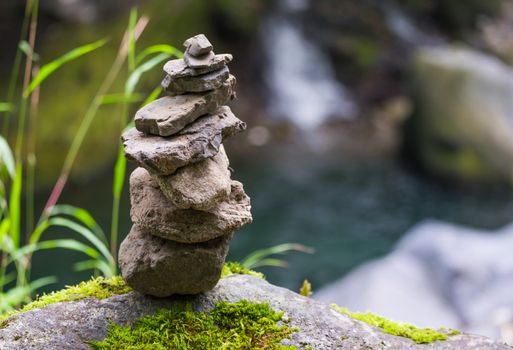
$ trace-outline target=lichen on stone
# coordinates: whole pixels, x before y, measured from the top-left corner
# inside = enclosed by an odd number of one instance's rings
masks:
[[[235,274],[241,274],[253,276],[260,278],[265,279],[265,275],[263,273],[257,272],[246,267],[240,263],[238,262],[226,262],[223,267],[221,275],[221,279],[222,278]]]
[[[449,330],[441,329],[437,330],[430,328],[419,328],[413,325],[407,323],[391,321],[381,316],[376,315],[372,313],[357,313],[349,311],[347,308],[341,307],[335,304],[330,305],[336,310],[349,316],[355,319],[366,323],[373,326],[381,328],[385,333],[412,339],[416,344],[430,343],[434,341],[440,341],[447,340],[449,335],[456,335],[461,333],[455,330]]]
[[[80,282],[79,284],[67,287],[61,290],[42,295],[32,302],[24,306],[20,309],[9,312],[0,316],[0,321],[5,319],[13,315],[25,312],[37,308],[41,308],[54,303],[79,300],[88,297],[94,297],[98,299],[104,299],[116,295],[124,294],[130,292],[131,288],[127,285],[120,275],[108,278],[100,277],[93,278],[87,281]]]
[[[297,330],[282,323],[283,312],[277,312],[271,309],[268,304],[260,303],[252,303],[246,300],[242,300],[235,303],[223,302],[217,303],[214,309],[209,312],[195,312],[189,304],[184,308],[177,306],[171,309],[157,311],[155,315],[143,317],[134,323],[133,327],[112,324],[107,337],[102,341],[94,341],[90,343],[93,348],[98,350],[115,349],[153,349],[157,350],[172,349],[199,349],[204,350],[225,349],[229,350],[242,349],[297,349],[296,347],[286,346],[280,343],[282,339],[289,339],[291,334]]]

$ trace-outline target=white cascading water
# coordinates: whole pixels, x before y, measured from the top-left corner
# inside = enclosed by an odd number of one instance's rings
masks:
[[[270,114],[277,118],[286,118],[303,130],[310,130],[314,129],[330,118],[353,118],[357,113],[357,106],[351,99],[345,87],[337,81],[331,64],[320,48],[306,38],[293,20],[295,14],[308,8],[308,0],[281,0],[277,12],[269,16],[263,23],[262,36],[269,62],[266,74],[267,83],[271,92],[270,107]]]

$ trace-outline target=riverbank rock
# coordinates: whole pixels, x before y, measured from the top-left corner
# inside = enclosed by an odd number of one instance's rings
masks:
[[[81,350],[90,349],[87,341],[104,339],[107,335],[111,322],[121,325],[132,324],[136,320],[146,315],[151,315],[160,309],[169,309],[176,305],[184,306],[187,302],[195,311],[209,311],[220,301],[236,302],[242,300],[258,303],[269,303],[272,309],[285,312],[288,327],[297,327],[298,331],[293,333],[290,340],[281,340],[284,345],[295,346],[300,349],[330,350],[334,349],[349,350],[361,349],[372,350],[390,349],[397,350],[409,349],[416,350],[426,349],[449,350],[507,350],[511,348],[483,337],[466,334],[449,336],[448,340],[435,342],[428,344],[416,344],[410,339],[383,333],[381,329],[353,319],[347,315],[336,311],[328,305],[299,295],[289,290],[275,286],[259,278],[245,275],[232,275],[220,280],[213,290],[196,296],[159,298],[148,297],[136,292],[115,296],[102,300],[88,298],[77,301],[57,303],[41,309],[32,310],[12,317],[3,322],[0,328],[0,348],[7,350],[44,349],[68,349]]]
[[[225,79],[219,88],[209,92],[196,94],[192,93],[176,96],[166,96],[158,99],[140,109],[135,116],[135,125],[137,130],[149,134],[163,136],[168,136],[176,134],[186,126],[201,116],[215,111],[221,106],[233,99],[234,93],[235,77],[231,76]],[[207,74],[208,81],[204,81],[205,85],[212,83],[211,75]],[[184,93],[186,86],[180,85],[180,93]],[[195,80],[196,84],[189,84],[195,87],[201,84]],[[193,91],[189,90],[189,92],[196,92],[197,88]],[[172,80],[169,85],[172,86],[173,82]]]
[[[181,209],[176,207],[165,196],[157,183],[144,168],[137,168],[132,174],[130,178],[131,218],[132,222],[142,229],[162,238],[184,243],[195,243],[210,240],[225,235],[238,229],[252,221],[250,210],[250,198],[245,194],[241,182],[231,181],[230,195],[227,200],[220,202],[214,207],[208,210]]]
[[[481,231],[435,221],[426,221],[413,228],[398,244],[395,250],[385,257],[363,265],[339,280],[323,288],[313,295],[320,301],[343,304],[352,310],[366,311],[370,310],[387,317],[413,323],[420,326],[436,326],[440,324],[469,332],[481,334],[513,343],[512,331],[513,325],[513,257],[510,253],[513,242],[513,224],[497,231]]]
[[[163,83],[171,96],[163,97],[141,108],[135,115],[135,127],[122,135],[126,158],[140,165],[130,176],[131,219],[134,225],[131,231],[122,243],[118,259],[122,277],[135,291],[159,297],[170,296],[174,294],[197,294],[212,289],[219,279],[230,241],[235,231],[252,221],[250,199],[245,193],[241,183],[231,180],[229,161],[222,145],[224,139],[245,129],[246,125],[234,116],[229,107],[223,105],[234,98],[235,77],[229,74],[226,56],[219,58],[214,54],[212,45],[204,35],[200,34],[185,41],[186,51],[184,60],[172,60],[163,67],[167,74]],[[212,71],[208,74],[177,78],[167,71],[170,66],[180,66],[184,64],[191,70]],[[224,64],[215,71],[220,61]]]
[[[133,128],[125,132],[122,136],[126,158],[145,168],[151,173],[161,175],[171,175],[179,168],[214,156],[217,154],[223,140],[246,129],[246,124],[237,118],[226,105],[212,113],[201,117],[171,138],[166,138],[142,133]]]
[[[175,294],[195,294],[212,289],[220,278],[222,268],[228,251],[228,247],[231,234],[208,241],[195,244],[185,244],[163,239],[150,234],[144,233],[134,226],[121,245],[119,262],[120,268],[123,272],[123,277],[130,286],[142,293],[159,297],[163,297]]]
[[[222,145],[218,154],[213,157],[193,164],[189,166],[178,169],[175,174],[168,176],[153,176],[165,196],[178,208],[183,209],[209,210],[217,204],[228,198],[231,192],[231,173],[229,169],[229,161]]]
[[[510,181],[513,167],[513,69],[491,56],[469,49],[458,47],[437,47],[420,49],[413,61],[412,77],[417,99],[417,109],[414,122],[415,142],[418,149],[420,160],[425,168],[436,175],[471,182],[479,182]]]

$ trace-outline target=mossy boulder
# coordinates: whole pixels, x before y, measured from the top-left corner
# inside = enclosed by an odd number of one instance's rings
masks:
[[[416,98],[416,111],[413,122],[414,141],[417,148],[421,163],[427,170],[437,175],[467,182],[494,182],[509,181],[513,172],[513,70],[493,57],[473,50],[460,47],[422,48],[415,57],[412,66],[412,77]]]
[[[252,349],[265,344],[265,348],[286,349],[488,349],[506,350],[510,348],[483,337],[465,334],[453,335],[448,333],[445,340],[425,339],[430,343],[418,344],[410,338],[385,333],[382,328],[355,319],[354,315],[339,311],[328,305],[302,296],[289,290],[275,286],[258,277],[238,274],[233,267],[212,291],[200,295],[165,298],[146,297],[134,291],[101,299],[90,297],[74,301],[60,302],[14,315],[4,320],[0,326],[0,349],[89,349],[93,346],[102,349],[126,348],[143,349],[150,336],[162,343],[165,331],[174,343],[184,341],[177,348],[196,349],[193,344],[201,344],[202,339],[191,337],[191,332],[197,332],[198,327],[212,333],[218,329],[221,334],[231,334],[227,349]],[[241,328],[232,320],[238,320],[249,326],[244,334],[231,331]],[[242,346],[233,347],[234,339],[241,341],[251,340]],[[174,322],[176,318],[186,321],[183,328]],[[269,333],[261,338],[262,333],[250,331],[257,328]],[[141,336],[141,344],[136,340]],[[216,334],[212,338],[219,340]],[[150,334],[157,329],[157,334]]]

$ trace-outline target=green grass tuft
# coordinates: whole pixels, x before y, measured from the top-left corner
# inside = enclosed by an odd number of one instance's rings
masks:
[[[84,281],[75,286],[69,286],[62,290],[43,295],[39,297],[34,301],[26,305],[20,309],[9,312],[0,316],[0,321],[5,319],[13,315],[21,313],[38,308],[42,308],[48,305],[60,302],[73,301],[82,299],[88,297],[94,297],[98,299],[104,299],[116,295],[124,294],[130,292],[132,289],[127,285],[120,275],[109,278],[97,277],[88,281]]]
[[[429,328],[418,328],[411,324],[400,322],[395,322],[369,312],[370,313],[358,313],[352,312],[345,308],[337,306],[336,304],[330,305],[336,310],[349,316],[355,319],[380,328],[386,333],[393,335],[409,338],[413,340],[416,344],[430,343],[434,341],[440,341],[447,340],[449,335],[453,335],[460,334],[460,331],[452,330],[447,331],[443,329],[437,330]]]
[[[288,339],[297,329],[278,324],[282,319],[283,313],[272,310],[268,304],[259,304],[243,300],[236,303],[219,302],[210,313],[201,312],[195,313],[189,305],[184,309],[177,306],[169,310],[160,310],[154,315],[144,317],[135,322],[134,327],[112,324],[106,340],[91,342],[92,347],[98,350],[145,349],[162,350],[166,349],[189,350],[199,349],[204,350],[224,349],[228,350],[245,349],[291,349],[298,349],[294,347],[286,346],[280,344],[281,339]]]
[[[265,275],[262,273],[254,271],[237,262],[226,262],[223,267],[221,275],[222,278],[229,276],[233,274],[242,274],[249,275],[265,279]]]

